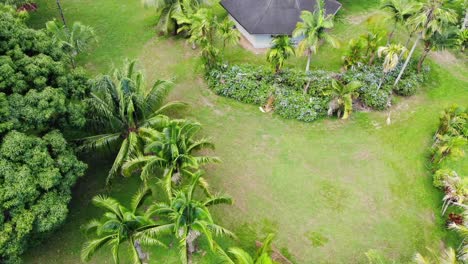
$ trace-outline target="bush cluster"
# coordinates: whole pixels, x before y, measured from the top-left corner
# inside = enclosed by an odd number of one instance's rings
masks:
[[[291,69],[286,69],[277,74],[273,73],[270,68],[248,65],[223,65],[211,69],[207,74],[208,84],[216,94],[250,104],[261,105],[265,104],[271,95],[275,95],[275,113],[284,118],[310,122],[326,115],[329,103],[332,99],[327,92],[330,88],[332,78],[342,79],[346,83],[357,80],[363,84],[358,90],[359,95],[358,99],[367,107],[377,110],[383,110],[389,107],[393,90],[397,95],[408,96],[414,94],[423,81],[422,76],[416,74],[413,67],[405,73],[398,86],[393,89],[393,84],[398,74],[400,65],[397,69],[386,77],[385,84],[379,90],[378,86],[382,75],[382,66],[368,66],[356,67],[344,73],[340,74],[320,70],[307,73]],[[304,95],[304,89],[309,82],[308,92]]]
[[[19,263],[21,255],[31,242],[48,234],[62,224],[68,213],[67,205],[71,198],[71,189],[77,178],[83,175],[87,165],[79,161],[60,131],[69,128],[81,128],[85,123],[86,106],[83,102],[89,92],[88,80],[82,70],[71,70],[66,67],[66,56],[51,38],[42,31],[28,28],[15,9],[0,9],[0,186],[0,263]]]

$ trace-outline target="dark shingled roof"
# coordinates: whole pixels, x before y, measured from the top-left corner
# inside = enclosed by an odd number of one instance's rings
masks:
[[[317,3],[316,0],[222,0],[221,4],[235,20],[247,30],[250,34],[269,34],[276,35],[285,34],[290,35],[293,31],[298,21],[300,21],[300,11],[305,10],[313,12]],[[341,8],[341,4],[335,0],[325,0],[325,4],[326,14],[335,14]]]

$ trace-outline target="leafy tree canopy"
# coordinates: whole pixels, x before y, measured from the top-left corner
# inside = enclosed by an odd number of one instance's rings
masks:
[[[0,263],[14,263],[19,260],[18,256],[23,252],[29,240],[40,236],[55,229],[65,220],[68,212],[67,205],[71,197],[71,189],[78,177],[82,176],[86,168],[85,164],[79,161],[67,146],[67,142],[58,131],[53,131],[41,137],[30,136],[20,132],[13,131],[5,136],[0,147],[0,253]]]
[[[10,127],[22,131],[32,130],[37,131],[45,131],[65,125],[71,125],[77,127],[83,126],[85,122],[85,107],[82,100],[89,91],[87,80],[82,70],[69,71],[66,67],[66,56],[60,47],[55,44],[51,38],[44,32],[28,28],[21,19],[16,18],[11,12],[0,11],[0,94],[0,103],[4,109],[9,109],[9,117],[5,121],[6,116],[0,114],[0,121],[13,123]]]

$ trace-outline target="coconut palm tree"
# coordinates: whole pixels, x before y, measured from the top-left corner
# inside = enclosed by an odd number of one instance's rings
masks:
[[[161,217],[169,222],[165,227],[171,227],[173,232],[179,241],[180,256],[182,263],[191,263],[191,256],[196,250],[196,243],[199,237],[203,236],[209,244],[210,250],[217,252],[219,247],[214,239],[214,236],[225,235],[234,237],[234,234],[228,230],[216,224],[215,224],[208,207],[219,204],[232,204],[231,198],[224,196],[209,196],[202,200],[196,199],[194,195],[197,186],[199,186],[199,179],[202,173],[195,173],[190,184],[183,189],[175,192],[169,203],[159,203],[151,207],[152,213]]]
[[[178,183],[181,179],[182,174],[187,174],[187,171],[196,171],[203,165],[209,163],[218,162],[219,158],[202,155],[198,155],[194,152],[208,148],[214,148],[214,145],[206,138],[198,139],[194,138],[201,128],[201,124],[182,120],[173,120],[168,123],[161,132],[157,132],[146,139],[146,145],[144,149],[143,155],[128,160],[123,166],[123,171],[124,175],[130,175],[136,170],[141,171],[141,178],[146,182],[159,169],[164,170],[163,177],[165,189],[170,198],[172,195],[172,183]]]
[[[397,27],[400,24],[404,25],[411,16],[412,16],[416,9],[416,6],[414,2],[406,0],[384,0],[382,3],[381,8],[387,12],[393,22],[393,26],[392,30],[388,36],[387,45],[389,45],[393,37]]]
[[[446,9],[443,5],[444,0],[427,0],[427,2],[422,5],[416,10],[414,14],[408,21],[408,23],[415,33],[417,31],[417,37],[401,70],[396,80],[394,85],[397,85],[407,67],[418,44],[421,39],[425,40],[424,51],[418,64],[418,71],[420,72],[422,68],[422,63],[432,47],[431,38],[437,33],[442,34],[450,24],[453,24],[457,22],[456,14],[452,9]]]
[[[345,84],[344,84],[334,79],[332,80],[331,89],[330,93],[333,99],[329,104],[328,115],[331,116],[336,111],[339,118],[343,112],[342,119],[347,119],[352,112],[352,108],[353,98],[357,97],[358,93],[355,91],[362,86],[362,83],[355,81]]]
[[[289,37],[285,35],[281,35],[273,38],[272,42],[272,46],[267,53],[267,60],[274,68],[276,73],[279,73],[284,64],[287,59],[295,54],[293,43]]]
[[[164,104],[164,101],[172,85],[171,82],[159,80],[155,81],[152,87],[147,90],[142,73],[135,70],[135,61],[127,64],[123,70],[116,70],[112,76],[106,75],[95,80],[92,89],[91,97],[87,101],[92,115],[89,120],[89,123],[97,127],[101,134],[83,138],[83,149],[88,150],[110,148],[112,151],[116,146],[119,150],[111,169],[108,174],[107,183],[118,174],[123,163],[131,157],[140,153],[143,143],[143,137],[158,133],[155,131],[168,122],[168,118],[161,114],[168,110],[175,107],[183,106],[186,104],[175,101]]]
[[[418,264],[455,264],[462,263],[457,260],[457,256],[455,250],[452,248],[445,248],[440,252],[435,252],[432,250],[428,249],[428,250],[430,254],[429,256],[423,256],[422,254],[418,253],[416,254],[414,258],[414,262]]]
[[[142,214],[136,211],[150,189],[143,188],[133,197],[130,208],[126,208],[115,199],[103,196],[95,196],[92,201],[96,206],[106,210],[101,219],[95,219],[90,221],[85,227],[86,231],[95,230],[97,238],[89,240],[84,244],[81,253],[81,257],[82,261],[88,261],[96,251],[106,246],[110,247],[112,254],[115,263],[119,263],[119,251],[121,244],[127,242],[131,250],[133,259],[133,263],[142,263],[148,259],[148,254],[142,251],[141,245],[156,245],[166,247],[163,243],[159,241],[156,235],[169,230],[166,226],[160,226],[151,219],[148,214]]]
[[[330,44],[335,48],[339,47],[339,43],[337,39],[331,35],[328,31],[334,27],[333,15],[325,15],[324,0],[317,0],[317,7],[313,13],[306,11],[302,11],[300,17],[302,21],[297,23],[292,35],[295,38],[304,37],[299,43],[297,49],[297,55],[307,55],[306,73],[309,71],[312,54],[316,54],[321,43],[324,41]]]
[[[379,83],[378,89],[380,89],[384,81],[386,76],[397,67],[400,58],[400,54],[403,54],[403,57],[407,52],[407,50],[403,45],[399,44],[392,44],[383,47],[379,47],[378,52],[378,56],[380,57],[385,56],[383,64],[383,74],[381,79]]]
[[[96,36],[93,28],[89,26],[84,25],[79,22],[74,22],[71,28],[66,27],[65,25],[61,25],[55,20],[46,23],[46,29],[51,36],[54,42],[58,44],[68,55],[73,68],[76,68],[75,58],[77,55],[87,50],[92,42],[97,41]]]
[[[271,257],[271,245],[274,238],[274,234],[269,234],[265,239],[261,246],[258,250],[255,256],[253,257],[247,252],[240,248],[235,247],[229,249],[229,252],[233,257],[230,256],[223,251],[219,250],[220,255],[224,263],[233,264],[270,264],[274,263]]]

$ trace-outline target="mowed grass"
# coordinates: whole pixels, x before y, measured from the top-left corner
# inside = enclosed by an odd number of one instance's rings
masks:
[[[261,114],[258,108],[214,95],[205,84],[197,55],[183,39],[157,38],[152,24],[155,20],[152,11],[143,9],[138,0],[69,0],[62,3],[69,21],[77,20],[95,27],[100,41],[92,52],[79,60],[93,76],[128,58],[138,58],[150,81],[159,78],[173,79],[176,84],[170,99],[184,100],[190,104],[190,108],[176,114],[201,122],[204,126],[203,134],[212,138],[217,147],[215,152],[224,162],[207,168],[207,177],[213,189],[231,195],[236,204],[217,208],[214,212],[217,220],[238,234],[239,241],[222,244],[237,244],[252,250],[253,241],[269,232],[277,233],[276,246],[291,254],[291,258],[298,263],[364,263],[367,250],[376,249],[400,263],[408,262],[416,251],[428,246],[437,247],[442,239],[452,246],[457,239],[445,231],[440,213],[441,194],[433,188],[426,161],[432,136],[438,122],[438,113],[445,107],[453,103],[466,104],[468,97],[467,82],[460,78],[468,73],[466,67],[457,67],[458,77],[452,76],[451,64],[441,65],[432,64],[432,76],[424,89],[411,98],[399,98],[397,104],[386,112],[355,113],[349,121],[324,120],[310,124],[281,119],[274,115]],[[67,223],[40,245],[33,248],[25,256],[26,263],[79,263],[79,251],[86,237],[79,227],[102,212],[91,205],[90,200],[96,194],[105,193],[104,180],[110,166],[109,157],[89,157],[90,171],[76,186]],[[377,1],[343,1],[345,12],[335,32],[343,41],[364,31],[363,21],[367,11],[376,6]],[[315,68],[339,70],[342,50],[335,50],[325,45],[313,60]],[[135,179],[118,179],[110,194],[123,202],[129,199],[138,187],[139,181]],[[237,63],[246,62],[264,64],[264,55],[254,55],[239,48],[228,48],[225,59]],[[39,12],[33,15],[31,23],[38,27],[56,14],[54,2],[41,0]],[[151,263],[178,263],[177,249],[151,248]],[[103,250],[93,258],[92,263],[112,263],[110,251]],[[303,68],[304,59],[293,59],[287,66]],[[215,257],[209,255],[198,262],[207,263],[218,263]],[[128,254],[124,246],[122,263],[129,263]],[[391,125],[385,125],[389,113],[392,121]],[[167,244],[177,244],[170,238]]]

